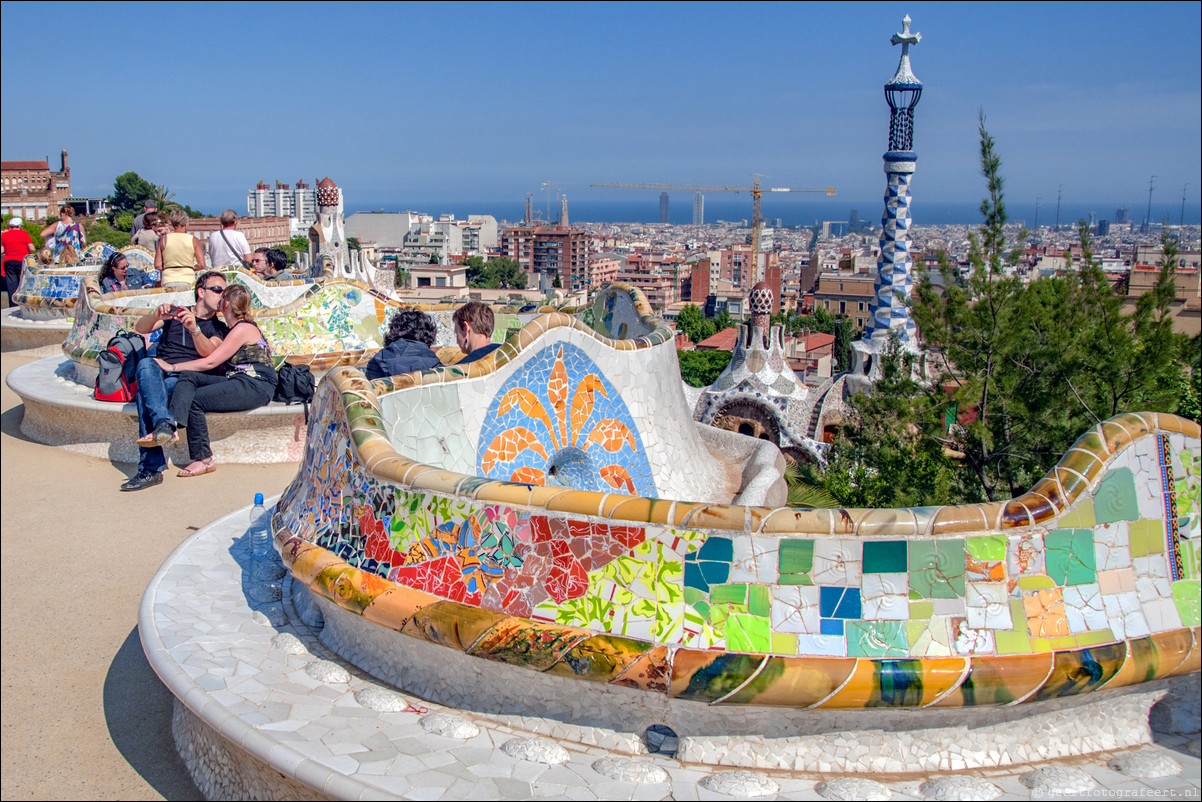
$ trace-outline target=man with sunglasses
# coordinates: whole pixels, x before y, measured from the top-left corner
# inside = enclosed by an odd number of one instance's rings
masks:
[[[200,275],[195,286],[196,305],[190,308],[164,303],[137,321],[134,327],[137,332],[146,335],[161,329],[156,354],[169,364],[197,359],[211,354],[229,332],[218,314],[226,284],[225,276],[220,271],[209,271]],[[169,409],[169,400],[179,378],[178,374],[166,374],[155,359],[147,357],[139,361],[136,369],[137,387],[136,403],[139,421],[139,460],[137,473],[120,486],[122,491],[134,491],[160,484],[168,463],[162,447],[177,441],[176,426]],[[211,372],[223,373],[219,368]]]

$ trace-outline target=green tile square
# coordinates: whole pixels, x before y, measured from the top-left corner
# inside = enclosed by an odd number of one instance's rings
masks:
[[[807,574],[782,574],[779,576],[778,584],[785,585],[798,585],[811,586],[814,584],[812,578]]]
[[[1111,629],[1106,629],[1080,633],[1076,636],[1080,647],[1093,647],[1108,644],[1115,643],[1121,640],[1115,636]]]
[[[868,541],[863,544],[862,572],[866,574],[871,573],[901,573],[906,572],[908,567],[907,546],[907,541]]]
[[[1097,523],[1110,523],[1120,521],[1135,521],[1139,519],[1138,505],[1133,474],[1129,468],[1112,469],[1100,483],[1093,494],[1095,518]]]
[[[1030,640],[1024,624],[1023,630],[1006,631],[994,630],[996,650],[999,655],[1006,654],[1030,654],[1032,650]],[[1026,618],[1020,619],[1025,622]]]
[[[735,613],[730,616],[726,623],[725,634],[728,651],[766,653],[771,651],[771,631],[769,619],[742,613]]]
[[[782,655],[798,655],[798,638],[796,634],[788,633],[771,633],[771,649],[772,653]]]
[[[973,558],[979,561],[1000,561],[1006,559],[1007,547],[1007,538],[1003,535],[994,535],[992,536],[971,537],[966,540],[966,550]]]
[[[1091,584],[1097,582],[1096,565],[1096,556],[1093,531],[1089,529],[1076,529],[1074,533],[1071,544],[1072,556],[1068,564],[1068,570],[1065,585],[1076,585]]]
[[[907,620],[905,624],[907,643],[912,649],[927,630],[930,625],[930,620]]]
[[[1165,531],[1163,522],[1157,519],[1140,519],[1129,524],[1129,539],[1132,557],[1141,557],[1149,555],[1162,553],[1165,549]]]
[[[909,614],[911,619],[922,621],[931,618],[934,614],[934,604],[930,601],[910,601]]]
[[[813,563],[814,541],[810,539],[784,539],[779,542],[778,559],[779,573],[784,574],[807,574],[813,571]]]
[[[1056,529],[1047,533],[1044,543],[1045,553],[1045,565],[1048,576],[1058,585],[1063,585],[1064,578],[1067,574],[1067,565],[1071,549],[1073,534],[1079,530],[1069,529]]]
[[[1182,621],[1182,625],[1186,627],[1196,627],[1200,625],[1200,580],[1179,580],[1172,583],[1172,596]]]
[[[907,632],[902,621],[878,621],[848,620],[845,624],[846,639],[849,657],[870,657],[899,658],[909,656],[909,644],[907,640]]]
[[[731,584],[723,584],[714,586],[711,590],[710,599],[712,604],[737,604],[742,605],[747,603],[747,585],[743,583],[733,583]]]
[[[1080,528],[1093,527],[1097,522],[1095,517],[1093,499],[1087,498],[1080,501],[1072,510],[1060,517],[1058,524],[1065,528]]]
[[[685,603],[692,606],[708,601],[709,597],[707,593],[693,587],[685,586],[683,589],[683,595]]]
[[[748,587],[748,612],[752,615],[765,617],[769,616],[771,605],[771,599],[768,585],[753,584]]]
[[[965,541],[960,538],[946,541],[917,541],[909,544],[907,562],[911,595],[917,593],[919,598],[959,598],[965,595]]]

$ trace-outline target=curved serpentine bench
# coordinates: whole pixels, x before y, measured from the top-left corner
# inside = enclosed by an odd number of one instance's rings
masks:
[[[483,711],[539,716],[636,733],[663,722],[683,734],[682,758],[703,759],[730,735],[754,739],[733,762],[789,764],[815,733],[893,729],[917,744],[921,732],[953,734],[983,764],[1004,759],[1010,742],[1054,739],[1061,755],[1147,740],[1146,710],[1164,693],[1163,678],[1200,671],[1198,571],[1200,456],[1198,425],[1169,414],[1124,414],[1093,428],[1029,493],[1007,502],[941,508],[806,510],[775,506],[763,469],[732,455],[724,466],[727,478],[754,477],[761,489],[739,497],[720,478],[681,398],[672,334],[650,316],[640,296],[611,290],[600,303],[625,305],[625,315],[593,315],[594,330],[565,315],[543,315],[487,360],[368,383],[355,369],[334,369],[319,389],[301,470],[281,500],[274,521],[277,547],[296,582],[308,587],[325,618],[324,641],[350,661],[411,692]],[[622,316],[628,339],[607,337]]]
[[[0,324],[3,351],[33,351],[37,354],[57,353],[70,330],[81,284],[85,277],[98,275],[103,258],[116,250],[106,243],[95,243],[84,252],[86,257],[79,265],[39,267],[31,256],[26,261],[19,285],[12,299],[13,307],[3,310]],[[157,280],[158,273],[153,266],[153,254],[141,247],[132,245],[120,250],[127,258],[130,264],[146,273],[153,280]]]

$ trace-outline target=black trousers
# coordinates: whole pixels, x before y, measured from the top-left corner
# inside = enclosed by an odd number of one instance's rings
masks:
[[[270,403],[275,391],[275,384],[242,374],[226,377],[197,372],[186,371],[181,374],[170,400],[171,412],[176,421],[186,426],[190,458],[194,461],[207,459],[212,456],[206,417],[206,412],[226,412],[252,410]]]
[[[6,260],[4,263],[4,282],[1,290],[9,295],[9,304],[13,306],[12,295],[18,288],[22,272],[23,264],[21,260]]]

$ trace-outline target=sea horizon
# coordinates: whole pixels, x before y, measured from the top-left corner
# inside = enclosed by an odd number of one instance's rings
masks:
[[[825,222],[849,222],[854,209],[860,221],[880,226],[884,205],[883,200],[854,202],[827,199],[783,202],[765,197],[762,214],[769,225],[775,225],[778,218],[783,226],[811,226]],[[450,214],[464,221],[470,214],[488,214],[512,224],[524,219],[524,201],[425,200],[421,201],[381,201],[345,204],[346,217],[359,212],[414,212],[435,216]],[[569,221],[575,223],[659,223],[659,194],[648,193],[648,200],[568,200]],[[945,202],[914,199],[910,205],[913,225],[979,225],[982,221],[979,202]],[[1114,223],[1116,210],[1125,206],[1133,223],[1140,224],[1147,214],[1147,206],[1109,202],[1089,204],[1062,203],[1059,210],[1059,225],[1074,227],[1078,220],[1089,220],[1091,211],[1095,220]],[[731,198],[706,195],[704,223],[739,223],[751,219],[752,209],[750,197]],[[1007,203],[1008,222],[1031,226],[1054,226],[1058,220],[1056,205],[1041,204]],[[692,196],[681,193],[670,197],[668,223],[676,225],[692,224]],[[1182,207],[1153,203],[1151,219],[1154,224],[1163,223],[1167,216],[1170,226],[1181,223]],[[1197,225],[1202,217],[1202,205],[1187,203],[1184,208],[1184,224]],[[543,204],[533,203],[535,218],[549,219],[545,198]],[[558,204],[552,202],[550,220],[558,217]]]

